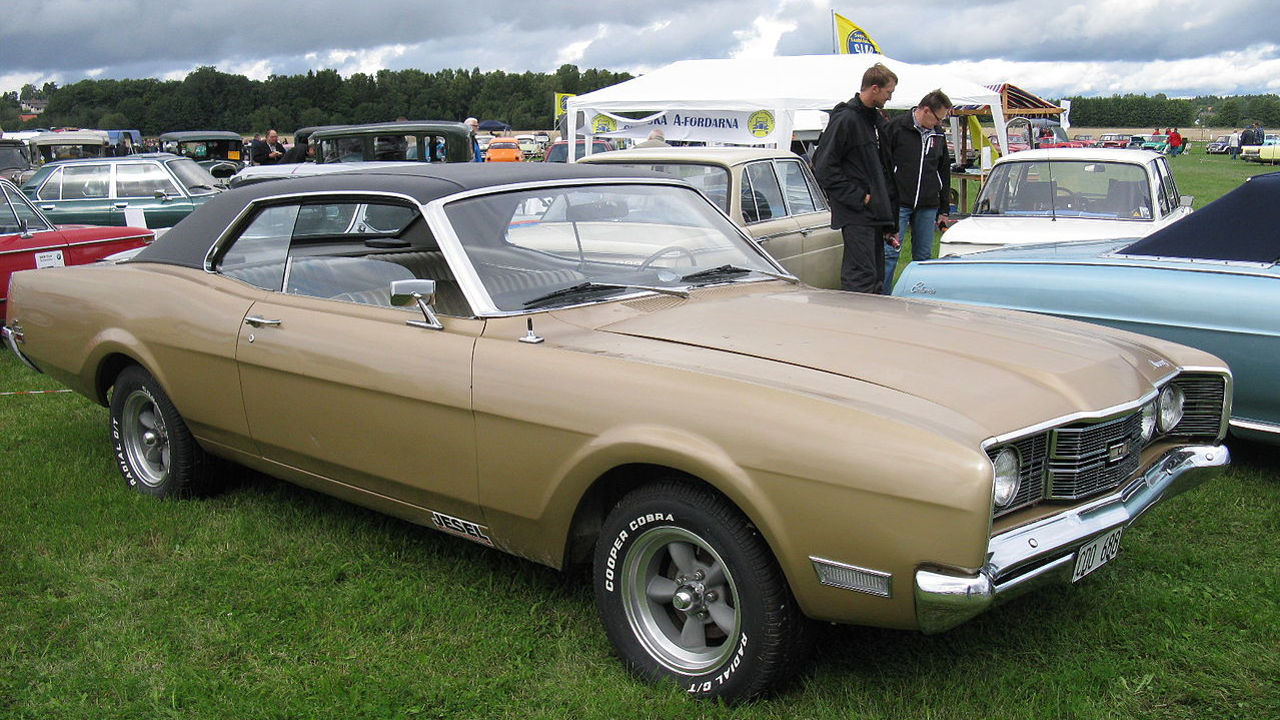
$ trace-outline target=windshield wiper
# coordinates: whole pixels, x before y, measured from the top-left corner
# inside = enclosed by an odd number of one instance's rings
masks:
[[[730,264],[720,266],[692,273],[682,277],[681,281],[686,282],[736,276],[751,273],[758,273],[776,279],[784,280],[797,285],[800,281],[793,275],[767,270],[748,268]]]
[[[688,292],[683,290],[665,287],[590,281],[584,282],[555,290],[529,300],[523,303],[524,308],[532,308],[547,304],[549,301],[582,294],[589,294],[600,291],[625,290],[642,290],[685,298],[689,296]]]

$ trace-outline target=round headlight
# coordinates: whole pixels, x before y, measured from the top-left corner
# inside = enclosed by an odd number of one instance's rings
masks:
[[[1019,471],[1020,461],[1017,451],[1011,447],[1006,447],[997,454],[994,460],[995,475],[993,499],[996,507],[1002,508],[1008,506],[1016,496],[1020,482],[1020,475]]]
[[[1169,432],[1182,420],[1183,416],[1185,397],[1184,392],[1174,384],[1169,384],[1161,392],[1159,397],[1158,420],[1159,429],[1163,432]]]
[[[1142,429],[1142,443],[1150,442],[1155,433],[1157,424],[1158,404],[1158,400],[1154,400],[1146,404],[1141,411]]]

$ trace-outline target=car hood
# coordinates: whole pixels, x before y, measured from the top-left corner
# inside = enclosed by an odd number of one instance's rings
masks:
[[[1156,222],[1149,220],[1098,219],[1071,217],[1059,217],[1055,220],[1047,217],[1022,217],[1001,216],[997,217],[971,217],[961,220],[945,232],[941,239],[943,255],[949,245],[1013,245],[1033,243],[1121,238],[1137,238],[1147,235],[1159,226]]]
[[[990,435],[999,435],[1049,420],[1106,409],[1137,400],[1174,369],[1171,361],[1151,348],[1129,342],[1096,327],[1032,314],[887,297],[800,288],[788,291],[754,293],[739,297],[692,301],[598,326],[596,330],[757,358],[849,378],[916,397],[971,419]],[[706,358],[704,368],[716,368],[714,358]],[[770,384],[767,368],[757,381]]]

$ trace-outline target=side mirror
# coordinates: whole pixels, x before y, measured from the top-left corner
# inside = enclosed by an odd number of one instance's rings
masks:
[[[1193,203],[1194,199],[1194,195],[1181,195],[1179,205],[1181,207],[1191,207]]]
[[[408,325],[429,329],[442,330],[443,326],[439,321],[434,311],[433,306],[435,298],[436,284],[435,280],[413,279],[409,280],[398,280],[390,282],[390,296],[392,305],[398,307],[404,307],[416,304],[424,315],[424,321],[411,320],[407,321]]]
[[[18,220],[18,233],[20,238],[27,239],[33,237],[33,233],[30,231],[27,220],[24,218]]]
[[[156,190],[154,193],[154,198],[162,200],[169,198],[166,192],[162,190]]]

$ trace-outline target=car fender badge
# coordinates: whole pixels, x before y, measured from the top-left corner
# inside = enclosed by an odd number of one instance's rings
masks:
[[[491,547],[495,545],[489,536],[487,527],[479,524],[431,510],[432,520],[436,528],[444,532],[469,539]]]

